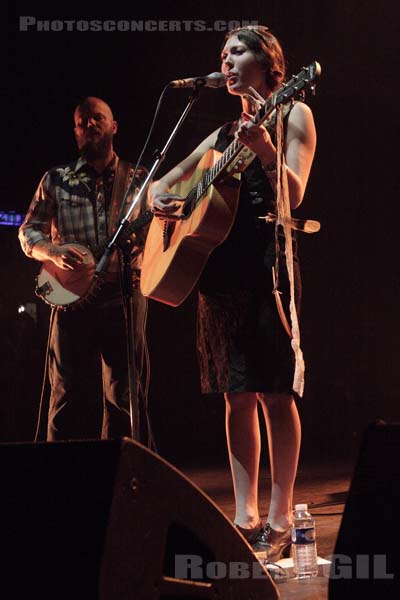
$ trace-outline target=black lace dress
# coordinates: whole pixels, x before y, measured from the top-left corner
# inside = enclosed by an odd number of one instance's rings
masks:
[[[225,241],[212,252],[199,283],[198,328],[197,341],[202,393],[247,392],[291,393],[294,373],[294,359],[289,337],[281,324],[273,294],[272,269],[275,265],[275,225],[258,218],[275,211],[274,193],[261,166],[257,157],[242,175],[242,181],[238,211],[231,232]],[[280,257],[279,279],[282,302],[288,317],[289,289],[284,256],[284,237],[279,235]],[[227,123],[220,131],[215,148],[223,152],[233,139],[230,133],[233,124]],[[294,238],[293,245],[296,288],[296,305],[300,305],[301,283],[296,248],[297,244]]]

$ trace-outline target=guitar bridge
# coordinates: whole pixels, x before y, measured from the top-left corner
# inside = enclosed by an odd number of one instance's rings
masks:
[[[175,222],[164,222],[163,229],[163,251],[165,252],[169,247],[171,238],[174,232],[175,228]]]

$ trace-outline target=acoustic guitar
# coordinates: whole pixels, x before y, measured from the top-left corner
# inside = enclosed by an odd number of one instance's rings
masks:
[[[171,188],[170,193],[185,198],[183,211],[184,219],[176,221],[166,221],[155,218],[150,226],[144,250],[141,278],[141,290],[143,295],[172,306],[178,306],[186,299],[196,284],[211,252],[226,239],[232,227],[238,207],[241,174],[256,156],[252,151],[235,139],[222,153],[210,148],[204,155],[189,178],[180,181]],[[259,124],[265,121],[277,106],[288,103],[314,84],[321,71],[319,63],[315,62],[304,68],[271,96],[256,115],[254,121]]]

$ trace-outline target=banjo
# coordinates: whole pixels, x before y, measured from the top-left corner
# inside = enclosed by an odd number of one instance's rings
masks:
[[[78,243],[61,244],[72,246],[84,254],[81,265],[77,269],[71,270],[61,269],[51,261],[44,261],[35,281],[35,294],[52,307],[64,310],[74,308],[91,300],[107,279],[107,274],[96,274],[95,269],[97,262],[93,253],[88,247]],[[153,218],[153,214],[149,209],[128,225],[123,235],[124,239],[150,222]],[[101,255],[106,248],[106,244],[95,253]]]

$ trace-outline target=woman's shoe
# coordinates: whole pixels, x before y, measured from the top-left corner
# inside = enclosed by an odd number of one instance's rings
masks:
[[[266,553],[261,557],[268,562],[276,562],[282,558],[287,558],[290,556],[291,544],[291,531],[290,527],[286,530],[282,532],[278,532],[271,527],[269,523],[264,526],[261,521],[256,526],[250,529],[245,529],[237,525],[236,527],[252,547],[255,554]]]
[[[236,527],[246,540],[253,548],[253,552],[257,553],[262,552],[266,552],[267,548],[265,536],[265,529],[261,521],[254,527],[249,529],[242,528],[238,524]]]
[[[266,544],[266,558],[267,562],[275,563],[282,558],[287,558],[290,556],[291,546],[291,529],[290,527],[286,530],[282,532],[277,531],[272,528],[268,522],[264,528],[264,536]]]

